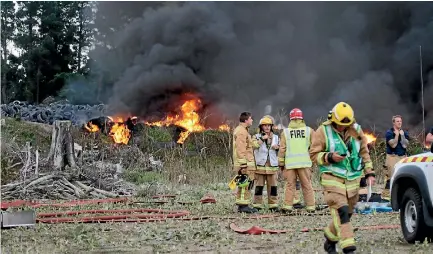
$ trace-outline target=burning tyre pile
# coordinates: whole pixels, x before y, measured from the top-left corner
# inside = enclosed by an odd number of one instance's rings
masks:
[[[57,120],[70,120],[74,126],[82,127],[84,131],[91,133],[98,132],[111,136],[115,144],[128,144],[134,132],[139,130],[142,125],[157,127],[167,127],[171,126],[177,128],[173,138],[176,143],[183,144],[186,139],[191,133],[203,131],[209,129],[215,129],[223,131],[227,131],[231,128],[226,124],[221,124],[217,125],[213,124],[213,128],[205,125],[200,117],[199,112],[203,107],[202,102],[196,95],[186,94],[176,107],[174,111],[167,113],[159,119],[155,119],[155,117],[139,117],[135,116],[130,113],[123,113],[112,116],[107,115],[107,106],[102,104],[92,106],[88,105],[74,105],[70,104],[66,101],[53,103],[46,105],[33,105],[25,102],[17,101],[1,105],[1,113],[2,117],[18,117],[22,120],[52,125]]]
[[[178,144],[183,144],[191,133],[214,129],[222,131],[229,131],[230,127],[226,124],[220,124],[213,128],[205,124],[200,115],[200,111],[203,107],[202,102],[197,96],[187,94],[182,100],[178,101],[179,106],[176,106],[174,111],[165,114],[165,116],[160,119],[155,119],[155,117],[140,117],[129,114],[120,114],[116,116],[108,116],[92,119],[84,125],[84,129],[88,132],[101,132],[112,137],[113,141],[118,144],[128,144],[130,139],[134,134],[134,132],[139,132],[140,126],[159,127],[175,127],[176,130],[173,139]]]

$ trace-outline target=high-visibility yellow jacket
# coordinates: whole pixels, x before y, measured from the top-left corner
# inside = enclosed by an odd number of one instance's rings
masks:
[[[314,130],[308,126],[307,127],[303,121],[301,122],[290,122],[289,127],[284,129],[281,134],[280,141],[279,151],[278,155],[279,159],[279,165],[284,167],[285,169],[312,168],[312,163],[309,154],[309,149],[313,136]]]

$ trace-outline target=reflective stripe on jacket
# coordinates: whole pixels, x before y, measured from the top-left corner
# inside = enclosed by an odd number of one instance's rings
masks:
[[[316,162],[320,169],[321,174],[325,172],[331,172],[333,175],[344,178],[349,180],[356,179],[362,176],[364,174],[373,173],[373,167],[367,145],[367,139],[359,125],[355,124],[348,128],[342,138],[332,126],[330,121],[325,121],[318,129],[315,134],[313,142],[310,149],[311,160]],[[340,153],[347,153],[346,159],[340,163],[329,163],[327,157],[328,157],[328,153],[333,151]],[[346,145],[348,142],[352,151],[350,154]],[[362,172],[362,161],[364,164],[364,172]],[[352,170],[352,168],[358,169],[358,171]],[[332,135],[328,135],[330,131]],[[328,138],[332,136],[332,140]],[[349,173],[349,169],[352,173]]]
[[[247,129],[244,125],[240,124],[234,129],[233,135],[233,160],[234,170],[238,170],[242,167],[248,167],[248,170],[255,170],[255,163],[253,153],[252,140],[250,135]]]
[[[279,159],[280,165],[284,165],[285,169],[304,168],[312,167],[312,163],[309,154],[308,150],[311,143],[311,137],[312,129],[307,126],[297,128],[284,128],[281,138],[281,142],[284,138],[284,141],[280,147]]]
[[[253,142],[258,149],[254,149],[254,154],[257,167],[258,166],[265,166],[268,159],[269,157],[270,166],[273,167],[278,167],[278,162],[277,151],[272,148],[272,146],[280,144],[279,143],[279,139],[277,135],[276,134],[272,134],[272,141],[270,145],[266,144],[266,142],[263,142],[260,146],[257,141],[259,140],[261,136],[260,134],[257,134],[253,137],[257,138]]]

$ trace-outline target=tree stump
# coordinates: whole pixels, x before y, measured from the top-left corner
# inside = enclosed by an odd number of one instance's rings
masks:
[[[71,121],[55,121],[52,132],[52,138],[50,151],[48,156],[48,160],[55,170],[63,170],[67,165],[74,169],[76,168],[75,156],[74,149],[74,143],[73,138],[71,132]]]

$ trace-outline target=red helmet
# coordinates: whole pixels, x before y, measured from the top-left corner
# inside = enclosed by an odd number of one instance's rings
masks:
[[[290,113],[290,120],[301,119],[303,119],[303,115],[302,111],[298,108],[295,108],[291,110]]]

